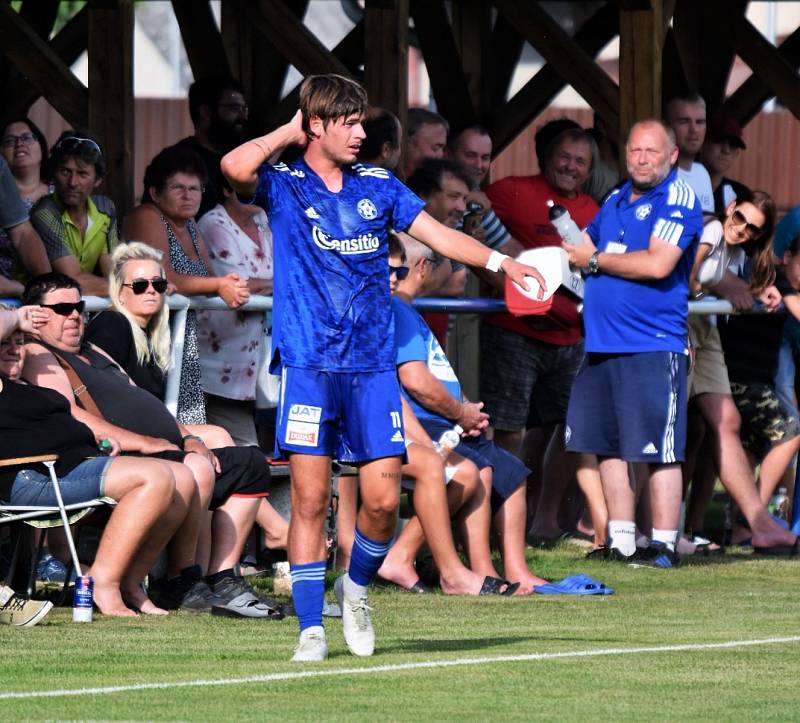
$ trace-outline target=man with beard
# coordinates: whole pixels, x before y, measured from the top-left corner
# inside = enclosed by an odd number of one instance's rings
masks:
[[[201,203],[196,219],[200,219],[206,212],[225,200],[222,193],[223,179],[219,164],[223,155],[244,141],[244,128],[248,118],[248,107],[240,83],[231,77],[202,78],[191,85],[189,91],[189,110],[196,133],[180,141],[177,145],[187,147],[199,154],[206,166],[208,180],[205,185]]]
[[[672,567],[677,561],[675,550],[682,489],[681,462],[684,456],[687,407],[687,350],[688,280],[703,222],[700,202],[689,184],[672,167],[679,154],[674,133],[658,120],[644,120],[633,126],[625,149],[629,181],[612,193],[585,232],[582,245],[563,244],[574,266],[587,269],[583,315],[587,356],[574,382],[567,415],[566,442],[568,451],[596,454],[609,516],[609,559],[658,567]],[[651,547],[638,552],[635,543],[635,493],[628,476],[628,462],[648,463],[653,531]]]

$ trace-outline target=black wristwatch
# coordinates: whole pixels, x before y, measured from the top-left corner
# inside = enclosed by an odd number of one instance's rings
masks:
[[[589,275],[598,273],[599,269],[599,256],[601,252],[599,250],[594,252],[588,261],[587,268],[587,272]]]

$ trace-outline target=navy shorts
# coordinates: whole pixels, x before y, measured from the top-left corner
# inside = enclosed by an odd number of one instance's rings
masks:
[[[360,373],[342,373],[283,367],[281,397],[277,408],[276,453],[281,456],[294,453],[332,457],[342,462],[353,463],[394,456],[403,457],[405,449],[399,382],[395,371]]]
[[[473,462],[481,470],[487,467],[492,467],[492,511],[495,512],[526,480],[531,471],[515,456],[481,435],[480,437],[464,437],[454,451]],[[445,430],[451,429],[452,425],[421,419],[420,422],[433,441],[437,440]]]
[[[66,505],[84,502],[104,496],[104,483],[108,467],[116,457],[99,456],[85,460],[72,469],[68,474],[58,477],[63,500]],[[49,473],[42,464],[34,468],[23,469],[15,476],[10,495],[10,504],[16,506],[56,506],[57,500]]]
[[[687,358],[685,354],[670,352],[643,352],[626,354],[588,353],[575,380],[568,410],[565,443],[568,451],[590,453],[603,457],[618,458],[633,462],[668,464],[684,461],[687,409]]]

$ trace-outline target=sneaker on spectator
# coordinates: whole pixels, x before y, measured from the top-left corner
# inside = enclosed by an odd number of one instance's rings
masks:
[[[53,607],[53,603],[49,601],[32,600],[14,595],[13,597],[0,607],[0,624],[3,624],[20,627],[32,627],[42,620]]]
[[[160,590],[152,596],[156,604],[165,609],[172,610],[178,609],[197,612],[210,612],[215,605],[224,605],[225,601],[215,595],[204,580],[200,566],[196,565],[185,570],[177,577],[165,581]]]
[[[651,540],[649,547],[642,549],[638,549],[628,564],[634,567],[646,567],[666,569],[672,568],[678,566],[680,559],[678,553],[670,550],[664,543]]]
[[[299,642],[292,658],[292,662],[319,662],[327,659],[327,645],[324,628],[321,626],[314,626],[304,629],[300,634]]]
[[[349,650],[356,656],[370,656],[374,653],[375,636],[370,614],[371,609],[367,603],[367,597],[346,597],[344,590],[344,575],[335,580],[334,589],[339,606],[342,612],[344,638]]]
[[[251,586],[241,577],[226,577],[211,586],[212,593],[221,601],[213,606],[212,615],[281,620],[285,617],[280,605],[277,601],[257,595]]]

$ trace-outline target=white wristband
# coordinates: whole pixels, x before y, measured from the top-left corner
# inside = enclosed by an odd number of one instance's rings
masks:
[[[504,260],[510,257],[493,249],[485,265],[485,268],[493,272],[499,272],[502,264]]]

